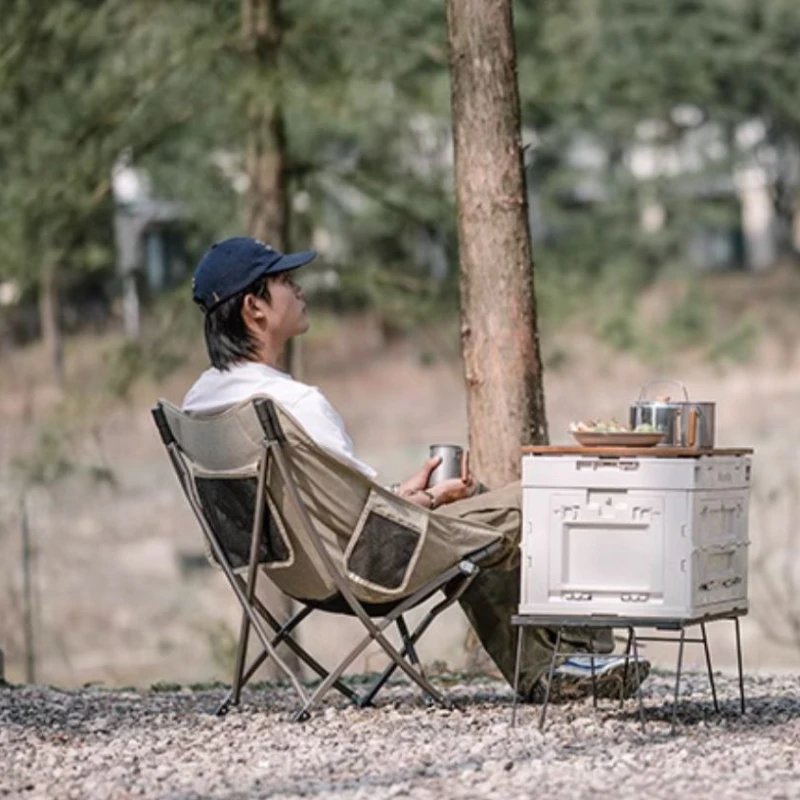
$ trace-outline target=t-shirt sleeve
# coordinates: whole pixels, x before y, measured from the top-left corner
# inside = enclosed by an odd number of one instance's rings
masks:
[[[356,458],[354,454],[352,441],[346,431],[342,418],[318,388],[311,387],[292,404],[289,410],[293,413],[315,442],[329,451],[349,462],[368,477],[373,480],[378,473],[373,468]]]

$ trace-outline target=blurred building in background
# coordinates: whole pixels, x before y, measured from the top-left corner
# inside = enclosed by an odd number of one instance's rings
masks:
[[[150,180],[144,171],[133,166],[130,152],[126,151],[117,159],[112,172],[112,182],[115,204],[114,229],[118,271],[123,284],[123,318],[125,334],[131,338],[138,338],[140,331],[140,310],[142,295],[149,296],[177,285],[188,273],[188,262],[184,247],[184,226],[187,216],[181,204],[154,196]]]

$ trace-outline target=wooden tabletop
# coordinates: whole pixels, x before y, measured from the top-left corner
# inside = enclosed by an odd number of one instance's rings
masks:
[[[603,457],[624,457],[643,456],[655,458],[665,458],[711,456],[742,456],[749,455],[754,452],[752,448],[708,448],[702,449],[674,446],[632,447],[597,447],[549,445],[547,446],[523,446],[521,450],[523,454],[542,455],[577,455]]]

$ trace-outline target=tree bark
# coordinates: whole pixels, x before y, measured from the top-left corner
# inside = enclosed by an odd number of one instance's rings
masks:
[[[489,486],[498,486],[520,478],[520,445],[548,441],[533,279],[533,267],[521,146],[520,119],[511,0],[447,0],[447,11],[460,261],[461,337],[467,391],[470,445],[475,473]]]
[[[264,241],[281,251],[287,250],[289,213],[287,194],[286,145],[285,127],[280,94],[279,54],[283,36],[283,28],[280,13],[280,0],[242,0],[242,36],[245,48],[251,53],[257,77],[253,84],[257,88],[248,99],[248,127],[246,157],[246,169],[249,180],[247,199],[247,229],[250,236]]]
[[[63,389],[65,377],[63,343],[60,314],[60,302],[57,270],[55,265],[48,265],[43,268],[40,278],[39,297],[39,314],[41,333],[50,362],[54,377],[59,388]]]

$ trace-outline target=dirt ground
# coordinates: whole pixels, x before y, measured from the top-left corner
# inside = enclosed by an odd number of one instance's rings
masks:
[[[147,412],[158,395],[179,402],[204,361],[199,349],[185,366],[160,384],[143,380],[127,402],[109,403],[91,389],[111,342],[85,338],[71,342],[68,358],[77,381],[85,383],[80,402],[67,399],[63,418],[82,418],[82,436],[38,447],[53,463],[66,456],[94,469],[73,471],[48,488],[31,488],[24,503],[32,545],[36,681],[73,687],[89,682],[142,686],[158,681],[203,681],[228,678],[238,616],[221,576],[204,565],[199,531],[185,504]],[[800,415],[800,348],[794,335],[783,329],[764,334],[755,357],[746,364],[713,365],[692,351],[657,365],[613,350],[584,330],[556,332],[545,340],[547,408],[552,442],[567,442],[570,420],[615,416],[623,420],[642,383],[663,374],[681,377],[695,399],[717,400],[717,441],[721,446],[753,446],[755,482],[751,515],[751,609],[743,627],[746,669],[775,671],[800,668],[800,643],[792,639],[789,615],[796,612],[800,562],[792,537],[800,517],[794,504],[800,482]],[[362,316],[335,330],[313,333],[304,346],[304,380],[320,385],[347,423],[360,458],[377,468],[384,483],[405,478],[421,463],[431,442],[467,440],[465,397],[455,329],[447,326],[386,344],[374,320]],[[20,682],[24,679],[22,547],[19,483],[10,479],[13,460],[27,452],[55,402],[56,394],[34,347],[5,356],[0,393],[0,545],[0,647],[5,653],[7,679]],[[458,609],[450,610],[421,651],[423,661],[464,669],[466,624]],[[319,618],[307,634],[317,650],[333,655],[345,648],[358,630],[346,621]],[[710,626],[715,666],[727,669],[734,665],[733,635],[727,623]],[[648,649],[648,656],[663,666],[674,666],[675,648],[664,645]],[[369,649],[354,670],[370,672],[382,664],[380,656]],[[702,668],[702,653],[688,649],[687,667]],[[113,470],[114,483],[98,481],[98,464]]]

